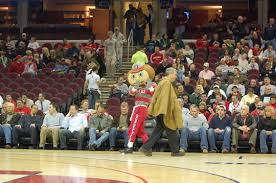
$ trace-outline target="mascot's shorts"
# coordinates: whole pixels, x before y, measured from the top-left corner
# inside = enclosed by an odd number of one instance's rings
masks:
[[[148,114],[147,111],[147,106],[139,105],[138,106],[134,106],[132,114],[130,120],[131,121],[128,132],[128,136],[129,142],[135,142],[136,136],[137,136],[142,139],[143,144],[147,142],[148,138],[148,134],[145,131],[144,127],[144,123],[146,119]]]

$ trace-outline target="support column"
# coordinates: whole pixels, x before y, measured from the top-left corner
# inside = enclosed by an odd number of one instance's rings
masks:
[[[261,25],[262,28],[264,28],[267,23],[268,19],[268,0],[258,0],[257,4],[258,10],[258,24]]]
[[[166,13],[166,9],[161,9],[160,1],[157,1],[157,5],[156,18],[157,23],[156,24],[157,28],[157,32],[155,33],[159,33],[160,35],[164,35],[162,34],[167,33],[167,22]]]
[[[27,0],[19,0],[21,1],[17,1],[17,24],[20,29],[21,34],[22,33],[24,28],[27,27],[28,23],[28,15],[29,1]]]

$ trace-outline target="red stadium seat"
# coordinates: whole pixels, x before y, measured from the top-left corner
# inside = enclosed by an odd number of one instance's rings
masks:
[[[21,97],[20,93],[16,92],[12,92],[10,93],[9,93],[12,97],[15,101],[16,100],[20,98]]]
[[[120,99],[115,97],[108,99],[107,102],[107,106],[109,107],[113,106],[120,107]]]

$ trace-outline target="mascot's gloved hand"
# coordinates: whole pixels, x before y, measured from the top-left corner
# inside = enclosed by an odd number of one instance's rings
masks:
[[[154,87],[152,85],[149,89],[150,92],[154,92]]]

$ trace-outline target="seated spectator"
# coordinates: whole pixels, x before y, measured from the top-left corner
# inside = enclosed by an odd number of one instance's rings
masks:
[[[193,93],[194,92],[194,88],[190,83],[191,79],[190,81],[190,77],[185,77],[184,80],[184,89],[189,95]]]
[[[232,58],[234,61],[237,61],[242,59],[242,55],[239,48],[237,48],[234,50],[234,54]]]
[[[189,96],[189,99],[191,103],[196,105],[198,106],[200,102],[200,97],[202,93],[204,93],[203,87],[201,85],[197,85],[194,92]]]
[[[199,73],[197,69],[196,68],[195,64],[190,64],[188,74],[187,75],[192,79],[197,80],[199,75]]]
[[[231,103],[229,105],[229,110],[234,117],[236,114],[241,112],[241,108],[242,106],[240,102],[238,97],[234,95],[231,97]]]
[[[110,118],[110,116],[105,114],[106,107],[102,104],[100,104],[96,109],[96,114],[93,115],[90,120],[88,125],[89,127],[89,145],[88,143],[89,150],[93,151],[100,147],[104,141],[105,142],[109,137],[109,130],[112,123],[112,118]]]
[[[202,78],[206,80],[211,80],[215,75],[213,71],[209,70],[209,63],[204,63],[203,68],[204,66],[204,70],[202,70],[199,74],[199,78]]]
[[[3,65],[4,69],[5,67],[6,69],[9,64],[9,60],[6,56],[5,53],[6,55],[5,51],[0,50],[0,65]]]
[[[259,70],[259,66],[257,62],[256,64],[256,57],[255,59],[254,57],[250,59],[250,64],[249,62],[247,71],[254,70]]]
[[[255,102],[255,98],[259,96],[254,93],[254,89],[252,88],[248,88],[248,94],[242,97],[241,101],[241,105],[246,105],[251,106],[249,105]]]
[[[190,117],[190,112],[189,108],[185,107],[184,104],[184,100],[182,98],[178,98],[178,101],[180,105],[182,108],[182,112],[183,124],[185,120]]]
[[[199,78],[198,82],[197,80],[197,85],[202,85],[205,93],[208,93],[210,90],[210,88],[206,80],[202,78]]]
[[[205,102],[200,102],[199,105],[199,112],[204,115],[206,119],[208,119],[210,115],[209,111],[208,110],[207,106]]]
[[[276,113],[276,95],[272,95],[270,98],[270,102],[269,102],[268,106],[272,106],[274,109]]]
[[[276,73],[275,66],[276,64],[270,63],[272,62],[268,62],[264,63],[264,68],[262,68],[260,72],[261,74],[261,78],[269,77],[270,78],[274,80],[276,79]]]
[[[266,86],[269,86],[271,89],[273,94],[276,94],[276,86],[271,84],[271,79],[269,77],[265,77],[264,80],[264,85],[260,87],[260,95],[264,95],[264,91]]]
[[[147,50],[148,53],[151,54],[154,52],[155,47],[160,47],[160,44],[158,40],[157,39],[155,34],[153,34],[151,39],[146,42],[145,46]]]
[[[43,47],[42,50],[42,52],[40,56],[42,63],[46,65],[52,61],[50,55],[49,49],[47,47]],[[53,57],[53,53],[52,51],[52,55]]]
[[[23,94],[21,98],[24,106],[29,107],[27,108],[31,108],[34,103],[32,99],[30,99],[25,95]]]
[[[14,112],[14,104],[9,102],[6,102],[5,105],[5,113],[0,115],[0,135],[1,137],[5,137],[5,148],[9,149],[10,147],[11,149],[12,139],[12,129],[16,124],[17,126],[20,118],[20,114]]]
[[[196,42],[196,48],[207,48],[209,45],[208,41],[208,37],[206,33],[204,33],[201,38],[197,39]]]
[[[17,104],[15,109],[14,112],[19,113],[21,115],[27,115],[31,114],[31,109],[29,107],[25,106],[24,105],[22,100],[21,99],[17,99],[16,104]]]
[[[81,106],[81,110],[82,111],[78,112],[86,117],[87,121],[89,121],[91,116],[96,112],[94,109],[89,109],[89,103],[88,99],[84,99],[83,101],[82,99]],[[97,105],[101,102],[98,101],[97,100],[95,105]]]
[[[182,40],[178,34],[174,34],[173,37],[173,41],[172,39],[171,44],[174,43],[175,45],[176,50],[179,50],[180,48],[184,48],[184,44]]]
[[[160,49],[158,46],[156,47],[155,48],[154,54],[153,52],[150,57],[150,61],[153,67],[156,68],[161,64],[162,64],[164,56],[160,51]]]
[[[206,103],[212,104],[214,103],[216,99],[216,95],[222,95],[222,98],[223,100],[227,99],[225,92],[221,89],[220,89],[219,85],[214,85],[213,90],[210,90],[208,93],[207,98],[208,96],[208,102]]]
[[[237,148],[239,139],[241,138],[244,140],[248,140],[251,148],[250,151],[250,153],[256,153],[255,146],[256,145],[257,131],[256,127],[257,125],[255,118],[249,113],[249,108],[247,105],[243,105],[241,109],[241,113],[235,116],[234,121],[233,119],[232,140],[232,150],[230,150],[234,153],[237,153]]]
[[[120,99],[122,99],[128,96],[128,92],[129,90],[128,86],[124,83],[124,79],[123,77],[119,77],[117,83],[113,85],[109,85],[111,89],[110,99],[112,97],[116,97]]]
[[[259,102],[255,102],[255,107],[256,105],[255,109],[251,112],[251,115],[257,119],[261,116],[265,115],[264,114],[264,109],[265,107],[263,102],[261,101],[257,101]]]
[[[29,149],[32,149],[37,148],[38,142],[38,137],[39,131],[41,128],[41,124],[42,126],[43,119],[41,116],[37,115],[38,110],[38,106],[34,104],[34,105],[31,106],[31,110],[30,114],[26,114],[22,116],[21,117],[17,126],[16,124],[12,131],[13,137],[13,148],[19,148],[20,144],[20,137],[31,137],[31,143],[29,147]]]
[[[276,125],[275,121],[276,119],[274,107],[268,106],[264,109],[264,116],[259,118],[258,129],[260,132],[260,147],[261,153],[268,153],[268,149],[267,142],[270,138],[267,137],[271,137],[272,141],[272,146],[271,150],[272,154],[276,154]]]
[[[63,114],[58,112],[57,109],[58,106],[56,104],[52,103],[49,106],[49,112],[45,115],[42,126],[41,125],[40,137],[40,141],[39,148],[44,149],[45,147],[46,140],[48,137],[52,137],[53,143],[53,149],[57,149],[59,142],[59,130],[62,125],[64,121],[64,116]]]
[[[33,60],[36,65],[38,71],[46,67],[46,66],[40,59],[40,57],[38,53],[35,53],[33,57]]]
[[[189,58],[190,62],[193,61],[194,57],[194,52],[190,47],[188,43],[187,45],[186,43],[185,48],[182,48],[178,50],[177,58],[178,57],[180,58],[182,63],[188,63],[188,65],[190,65],[188,61]]]
[[[170,47],[167,51],[166,49],[166,55],[167,55],[172,58],[176,58],[177,54],[177,51],[176,44],[172,42]]]
[[[215,100],[213,104],[212,102],[213,109],[217,108],[215,107],[219,105],[224,105],[226,107],[226,111],[230,110],[229,109],[229,102],[225,99],[222,98],[224,97],[220,94],[218,94],[215,96]]]
[[[163,34],[161,39],[160,40],[160,45],[161,49],[168,49],[170,46],[170,39],[169,39],[167,34],[165,34],[167,33]]]
[[[130,122],[129,107],[127,102],[122,102],[121,105],[121,112],[118,118],[114,118],[113,122],[111,125],[110,133],[109,138],[110,147],[110,151],[114,151],[116,146],[116,138],[123,138],[124,140],[124,148],[127,148],[128,140],[128,127]]]
[[[177,96],[181,97],[186,93],[182,84],[178,83],[176,83],[176,92]]]
[[[252,88],[253,89],[255,94],[258,95],[260,95],[260,86],[259,88],[258,83],[256,79],[251,79],[249,83],[249,87],[248,85],[246,93],[248,93],[248,88]]]
[[[217,43],[221,46],[223,44],[223,40],[220,38],[219,34],[215,32],[214,34],[213,32],[212,38],[209,42],[209,45],[212,46]]]
[[[274,95],[272,91],[272,87],[270,86],[265,86],[264,94],[262,96],[261,94],[261,99],[265,104],[269,103],[270,99],[270,97]]]
[[[202,93],[200,96],[200,102],[203,102],[207,104],[208,102],[208,98],[206,93]]]
[[[262,60],[265,61],[269,59],[269,57],[271,57],[275,59],[276,58],[276,54],[274,50],[273,49],[272,45],[270,43],[269,45],[268,43],[267,48],[263,53],[263,55]]]
[[[162,64],[159,65],[156,70],[156,74],[161,74],[165,73],[166,69],[172,66],[171,63],[170,65],[167,57],[164,57]]]
[[[238,60],[238,66],[242,74],[243,74],[247,73],[249,66],[248,68],[249,64],[247,58],[247,54],[243,54],[240,60]]]
[[[31,39],[27,46],[27,48],[31,48],[33,50],[38,50],[36,49],[40,48],[40,46],[36,39],[36,37],[31,37]]]
[[[199,109],[197,106],[193,105],[190,108],[190,110],[191,116],[184,120],[184,127],[181,131],[180,142],[180,151],[185,152],[187,151],[188,145],[188,140],[200,140],[200,146],[203,153],[208,153],[208,146],[207,135],[206,133],[208,128],[208,124],[206,119],[205,116],[201,115],[199,115]]]
[[[12,97],[12,96],[8,94],[7,96],[6,94],[5,101],[5,102],[9,102],[14,104],[14,107],[16,107],[16,102]]]
[[[214,85],[218,85],[221,90],[220,91],[222,90],[223,92],[220,93],[225,96],[226,97],[227,97],[226,93],[225,93],[227,89],[227,87],[225,83],[223,82],[224,80],[220,77],[216,77],[214,83]]]
[[[226,153],[229,152],[230,148],[230,143],[231,131],[232,123],[231,118],[226,115],[226,110],[225,106],[219,106],[218,111],[218,115],[215,115],[211,120],[209,124],[208,135],[210,150],[210,152],[217,152],[216,141],[217,140],[222,140],[223,142],[222,149],[222,153]]]
[[[12,39],[11,36],[7,36],[6,38],[6,42],[4,43],[5,45],[5,47],[8,57],[14,57],[16,46],[15,48],[15,43]]]
[[[256,108],[256,104],[261,101],[261,99],[258,95],[258,97],[256,97],[254,103],[253,103],[249,106],[250,110],[250,112],[254,111]]]
[[[24,69],[25,68],[24,63],[23,63],[21,58],[23,58],[19,55],[17,56],[16,57],[9,66],[8,68],[8,72],[11,73],[18,73],[16,74],[21,75],[23,73]]]
[[[138,48],[137,48],[136,52],[132,55],[131,62],[132,63],[134,64],[138,62],[143,64],[147,64],[148,62],[148,57],[145,52],[145,48],[141,46]]]
[[[219,77],[223,77],[227,76],[228,72],[229,72],[230,68],[226,61],[227,60],[226,58],[222,58],[219,63],[219,64],[216,68],[215,72],[216,72],[216,76]],[[217,73],[218,71],[219,73],[218,75]]]
[[[60,132],[60,147],[63,151],[63,149],[67,149],[67,139],[73,138],[77,138],[78,142],[77,150],[82,150],[83,148],[83,142],[85,134],[85,128],[89,127],[88,126],[87,122],[87,118],[85,116],[78,113],[78,106],[76,105],[71,105],[68,113],[65,117],[65,120],[63,125],[63,129],[60,129],[59,134]]]
[[[229,96],[231,92],[233,87],[236,86],[238,89],[242,97],[243,96],[245,95],[245,86],[241,84],[240,85],[240,81],[238,77],[234,77],[233,81],[234,82],[227,87],[227,91],[226,92],[227,96]]]
[[[38,107],[38,109],[44,113],[48,112],[48,109],[51,102],[49,100],[45,99],[45,95],[43,93],[39,93],[38,98],[38,99],[35,103]]]
[[[240,71],[239,67],[234,67],[232,73],[234,77],[233,76],[233,80],[234,78],[238,78],[239,82],[242,84],[243,84],[247,85],[248,79],[248,77],[246,75],[242,74],[241,73],[241,69]]]
[[[175,63],[173,63],[172,67],[176,69],[177,73],[177,81],[181,83],[183,83],[184,78],[185,68],[183,64],[182,65],[179,58],[177,58]]]
[[[191,103],[189,101],[189,95],[188,94],[184,94],[182,98],[183,100],[183,107],[187,108],[188,110],[190,107]]]

